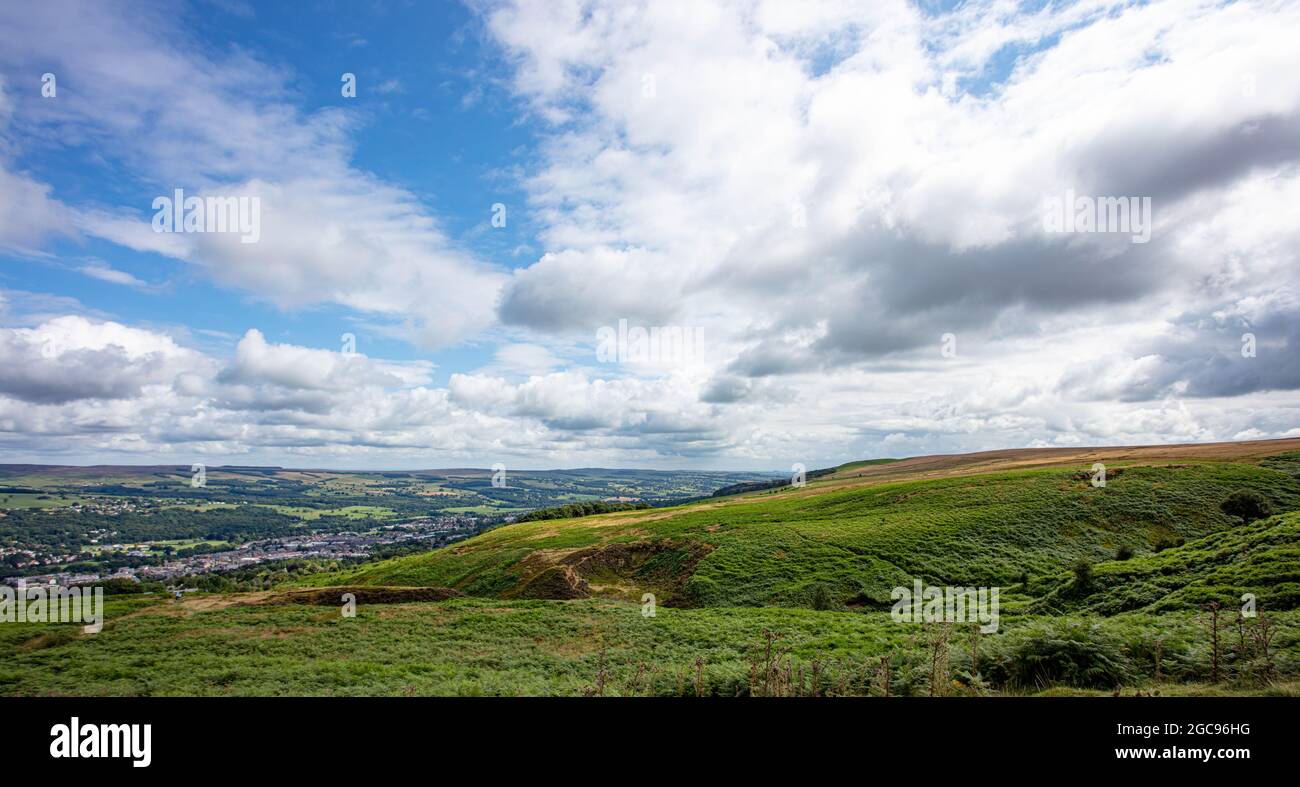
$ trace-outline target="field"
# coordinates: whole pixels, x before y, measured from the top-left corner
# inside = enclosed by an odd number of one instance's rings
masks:
[[[68,506],[83,502],[83,498],[75,495],[32,493],[20,493],[0,494],[0,508],[11,508],[16,509],[31,508],[44,509]]]
[[[446,548],[302,576],[262,593],[119,598],[104,632],[91,636],[48,623],[0,626],[0,692],[10,694],[756,695],[1099,694],[1300,694],[1300,440],[1212,446],[1022,452],[852,464],[798,488],[786,487],[679,506],[510,524]],[[975,623],[903,624],[890,617],[893,589],[913,585],[1001,588],[999,629],[981,633]],[[1220,505],[1239,492],[1250,492],[1272,511],[1257,517],[1230,515]],[[1106,485],[1094,485],[1093,462],[1106,463]],[[345,593],[357,598],[355,618],[343,615]]]

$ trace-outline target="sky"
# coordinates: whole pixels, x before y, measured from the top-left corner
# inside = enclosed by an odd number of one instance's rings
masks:
[[[1300,436],[1300,2],[904,0],[325,2],[84,2],[0,3],[0,463],[246,464],[363,469],[463,467],[817,468],[859,459],[1023,447],[1203,442]],[[226,227],[211,218],[235,205]]]

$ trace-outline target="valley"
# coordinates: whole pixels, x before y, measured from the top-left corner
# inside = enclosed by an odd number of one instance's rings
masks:
[[[586,501],[628,501],[648,506],[705,497],[722,486],[767,477],[763,474],[584,469],[547,472],[518,471],[495,479],[490,469],[395,472],[348,472],[248,467],[200,468],[157,466],[85,467],[0,465],[0,578],[71,583],[113,578],[170,580],[190,574],[246,568],[275,560],[355,560],[400,548],[441,546],[491,528],[531,510]]]

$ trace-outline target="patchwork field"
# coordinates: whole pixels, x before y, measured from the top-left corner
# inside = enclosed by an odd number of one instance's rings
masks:
[[[118,570],[141,568],[140,549],[150,554],[175,542],[237,545],[264,540],[377,531],[421,519],[456,518],[450,525],[468,535],[529,511],[578,501],[633,500],[653,506],[707,497],[726,485],[771,479],[773,474],[588,469],[549,471],[511,471],[495,481],[491,470],[463,469],[429,471],[355,472],[254,467],[125,466],[75,467],[34,465],[0,465],[0,578],[52,574],[107,576]]]

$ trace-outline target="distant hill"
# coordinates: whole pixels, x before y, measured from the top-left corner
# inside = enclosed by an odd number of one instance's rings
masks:
[[[288,505],[341,505],[344,497],[353,497],[352,503],[365,504],[384,496],[397,506],[401,515],[417,515],[443,510],[506,514],[572,503],[626,497],[655,506],[706,497],[721,487],[770,479],[770,473],[721,471],[613,469],[593,468],[539,471],[509,469],[497,480],[492,469],[477,468],[405,471],[355,471],[253,466],[211,465],[204,467],[204,485],[192,485],[196,472],[188,465],[107,465],[83,466],[0,464],[0,486],[18,493],[53,492],[71,495],[84,494],[261,503],[272,497]]]
[[[787,476],[764,481],[743,482],[726,486],[714,492],[711,497],[723,497],[789,486],[793,486],[794,482],[792,477]],[[806,472],[803,480],[806,481],[829,475],[837,471],[834,467],[825,469],[815,470]]]

